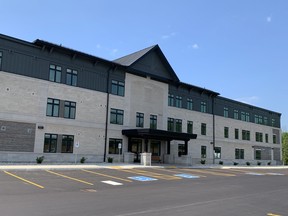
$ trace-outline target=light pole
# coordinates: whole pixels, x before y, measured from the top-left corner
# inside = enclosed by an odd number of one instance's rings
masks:
[[[118,153],[119,151],[118,161],[120,164],[120,153],[122,146],[122,144],[120,142],[118,145]]]

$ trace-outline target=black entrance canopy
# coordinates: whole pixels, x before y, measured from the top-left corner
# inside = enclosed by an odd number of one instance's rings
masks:
[[[197,134],[193,134],[174,132],[162,130],[152,129],[123,129],[122,132],[122,134],[127,136],[128,137],[138,138],[149,139],[165,140],[169,141],[174,140],[182,140],[187,142],[191,139],[195,139],[197,138]]]

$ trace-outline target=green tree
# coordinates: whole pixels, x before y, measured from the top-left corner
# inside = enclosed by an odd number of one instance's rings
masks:
[[[283,159],[284,165],[288,165],[288,132],[284,132],[283,134],[282,132],[282,147]]]

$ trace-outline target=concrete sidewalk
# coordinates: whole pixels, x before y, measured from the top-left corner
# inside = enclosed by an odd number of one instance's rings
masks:
[[[215,168],[220,169],[288,169],[288,166],[236,166],[230,165],[232,166],[210,165],[202,165],[188,166],[168,164],[152,164],[152,166],[146,166],[139,164],[116,163],[100,163],[96,164],[0,164],[0,170],[46,170],[44,169],[53,170],[66,170],[89,169],[121,169],[144,168],[180,168],[211,169]]]

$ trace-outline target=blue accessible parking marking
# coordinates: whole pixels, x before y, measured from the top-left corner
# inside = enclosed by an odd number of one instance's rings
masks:
[[[249,172],[251,173],[247,173],[245,174],[258,176],[262,176],[266,175],[261,173]]]
[[[152,181],[159,180],[154,178],[143,176],[134,176],[132,177],[127,177],[130,179],[140,181]]]
[[[175,176],[185,178],[191,179],[200,178],[200,176],[198,176],[182,173],[184,174],[177,174],[173,176]]]

